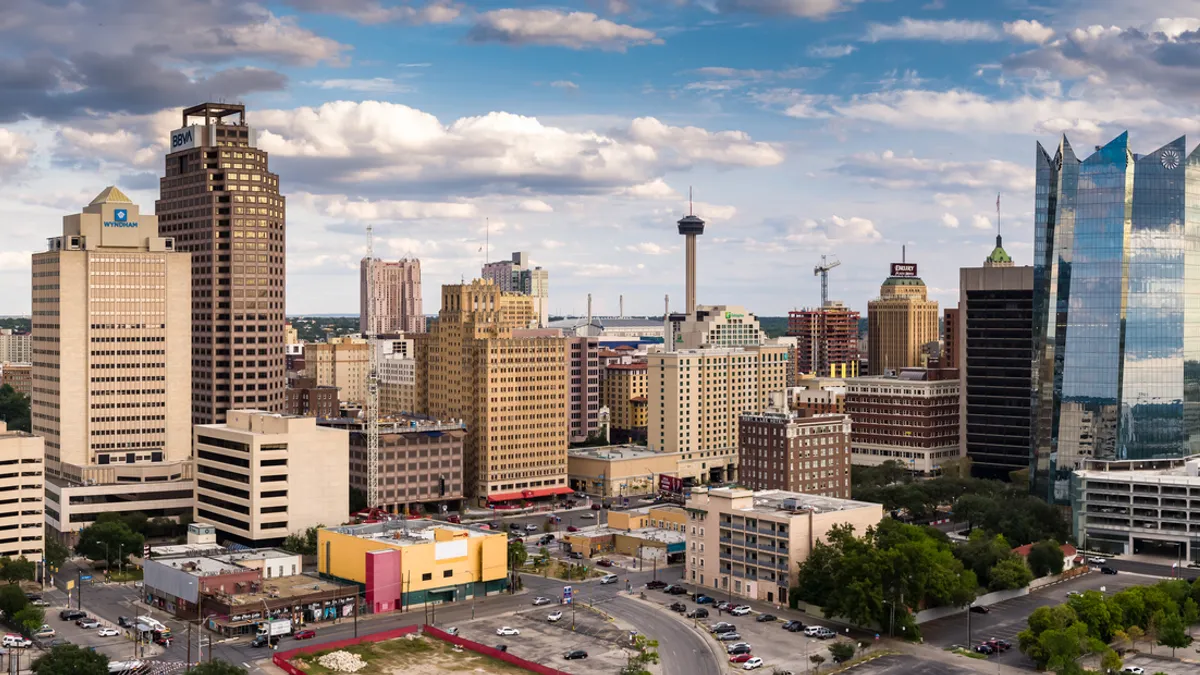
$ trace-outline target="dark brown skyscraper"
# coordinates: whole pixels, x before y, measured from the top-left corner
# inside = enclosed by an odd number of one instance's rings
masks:
[[[183,110],[183,127],[172,132],[156,209],[162,236],[174,237],[176,250],[192,252],[192,315],[193,423],[224,423],[227,409],[251,408],[275,411],[283,409],[285,382],[285,199],[280,195],[278,176],[269,171],[267,153],[256,148],[256,132],[246,124],[244,105],[206,103]]]

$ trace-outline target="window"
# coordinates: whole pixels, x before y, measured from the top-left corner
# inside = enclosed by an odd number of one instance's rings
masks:
[[[433,578],[431,573],[425,573],[423,574],[422,575],[422,581],[429,581]]]
[[[451,570],[444,570],[443,573],[443,577],[445,578],[449,578],[453,576],[453,571]]]

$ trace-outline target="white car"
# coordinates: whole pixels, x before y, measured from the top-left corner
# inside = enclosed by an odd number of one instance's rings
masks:
[[[495,634],[502,636],[515,636],[520,635],[520,631],[514,628],[505,626],[497,629]]]
[[[811,637],[815,636],[823,630],[827,630],[823,626],[815,625],[810,625],[804,629],[804,635]]]
[[[562,619],[563,615],[563,611],[555,611],[548,615],[547,620],[550,622],[556,622]]]
[[[1134,675],[1144,675],[1145,671],[1144,668],[1136,666],[1127,666],[1120,672],[1125,673],[1130,673]]]
[[[544,605],[551,604],[552,600],[546,597],[539,596],[534,598],[533,603],[534,606],[540,606]]]
[[[764,663],[762,658],[757,657],[753,657],[744,663],[742,667],[745,670],[751,670],[756,669],[762,667]]]
[[[10,633],[3,636],[2,643],[3,647],[7,647],[26,648],[32,646],[32,641],[19,634]]]
[[[459,629],[454,626],[450,627],[446,629],[446,634],[453,636],[459,636]]]
[[[45,607],[49,606],[49,603],[43,599],[39,599],[31,600],[30,605],[40,607]]]
[[[743,616],[751,613],[751,609],[747,606],[742,605],[734,608],[729,612],[735,616]]]
[[[112,637],[119,636],[120,632],[113,628],[107,628],[101,628],[97,631],[98,637]]]
[[[1088,558],[1089,564],[1102,565],[1107,563],[1107,559],[1102,557],[1094,556]]]

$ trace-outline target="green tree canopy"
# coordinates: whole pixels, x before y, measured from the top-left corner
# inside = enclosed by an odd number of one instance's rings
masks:
[[[0,577],[12,584],[24,580],[34,580],[36,575],[36,564],[22,556],[15,559],[5,557],[0,559]]]
[[[1033,575],[1023,559],[1016,555],[1010,553],[989,570],[988,591],[1009,590],[1026,587],[1033,579]]]
[[[290,552],[302,555],[316,555],[318,552],[318,533],[320,529],[324,528],[324,525],[317,525],[300,532],[289,534],[281,545],[281,548]]]
[[[1158,644],[1172,648],[1172,658],[1174,658],[1175,649],[1188,646],[1191,640],[1187,633],[1186,628],[1179,614],[1175,613],[1166,614],[1162,622],[1158,627]]]
[[[31,605],[28,605],[13,616],[13,621],[27,634],[31,634],[43,625],[45,621],[45,613],[43,608]]]
[[[47,565],[56,568],[60,568],[69,556],[69,549],[58,540],[56,536],[52,534],[49,528],[45,528],[44,536],[45,546],[45,554]]]
[[[1038,578],[1051,574],[1061,574],[1064,564],[1064,557],[1059,543],[1054,540],[1044,540],[1035,543],[1027,557],[1028,564],[1034,576]]]
[[[104,560],[109,567],[131,554],[141,552],[145,539],[142,535],[131,530],[125,522],[108,520],[104,522],[99,521],[81,530],[76,551],[92,560]]]
[[[852,658],[856,650],[855,642],[838,641],[829,644],[829,652],[838,663],[843,663]]]
[[[4,585],[0,587],[0,612],[3,612],[3,617],[13,617],[28,605],[29,601],[26,597],[24,591],[17,585]]]
[[[108,657],[99,652],[88,650],[73,644],[63,644],[55,647],[35,660],[32,665],[32,671],[37,675],[108,675]]]
[[[15,390],[10,384],[0,385],[0,420],[6,421],[8,430],[31,431],[30,398]]]

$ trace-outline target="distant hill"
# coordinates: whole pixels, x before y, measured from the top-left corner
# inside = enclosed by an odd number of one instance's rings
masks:
[[[766,334],[768,338],[773,338],[783,336],[787,334],[788,321],[788,317],[763,317],[758,317],[761,327]]]

